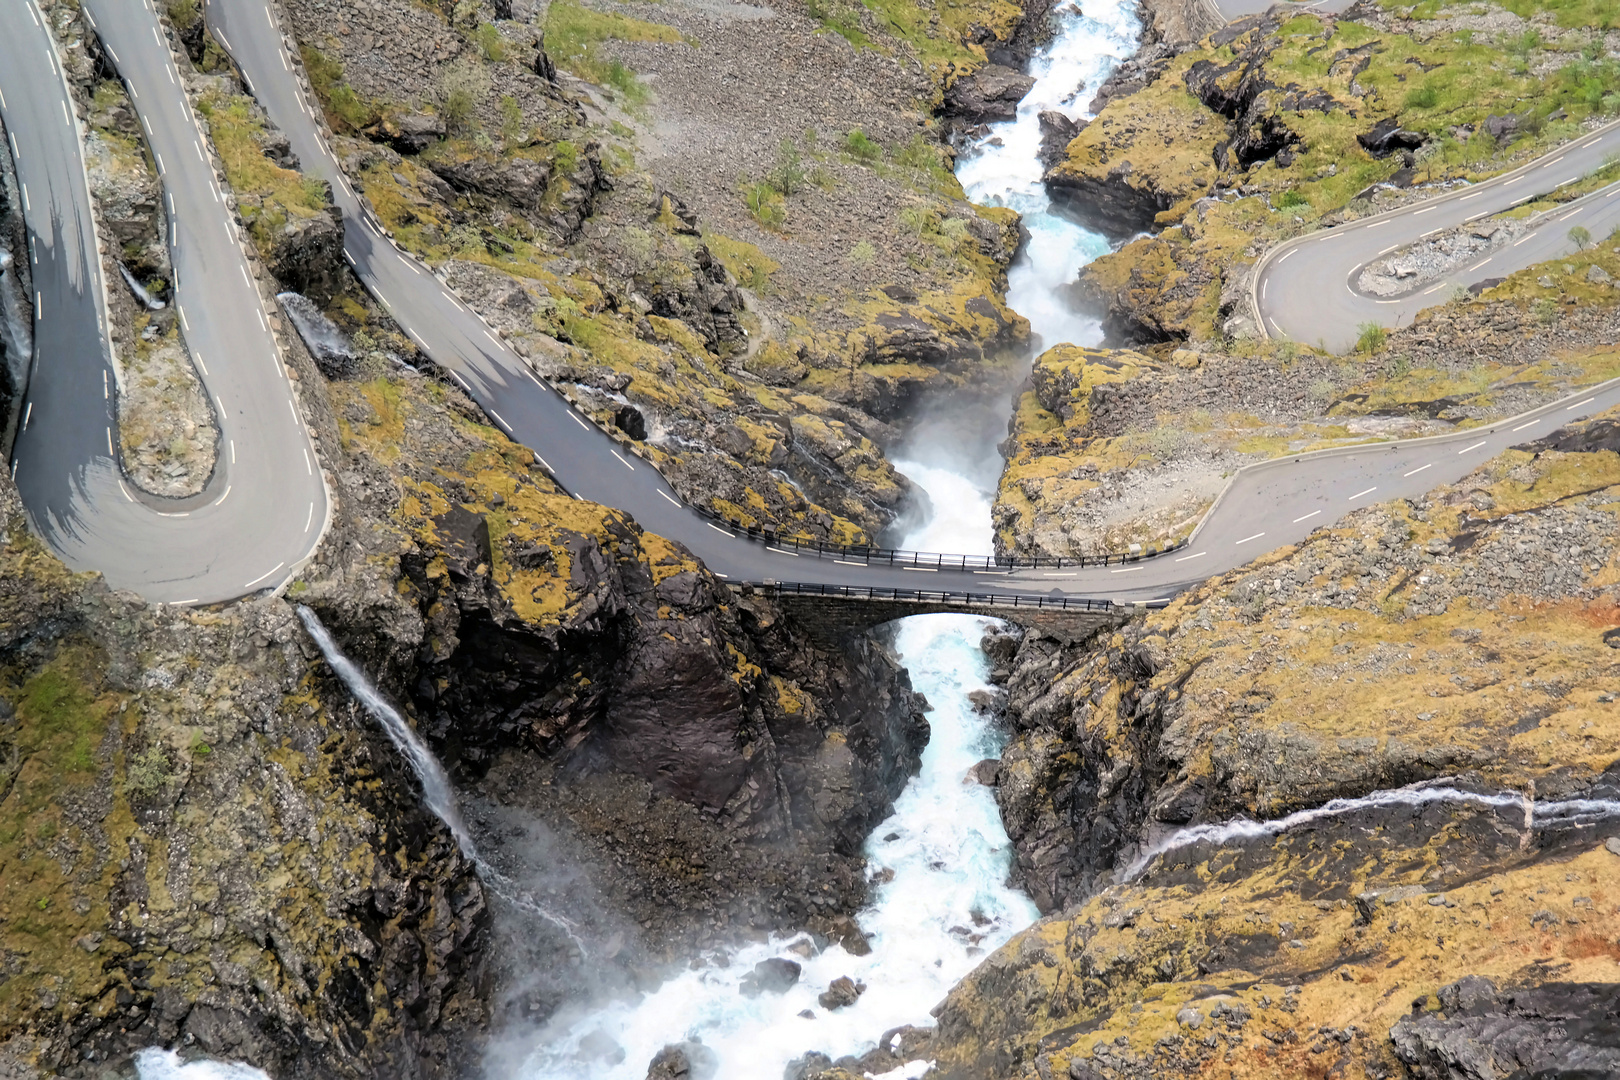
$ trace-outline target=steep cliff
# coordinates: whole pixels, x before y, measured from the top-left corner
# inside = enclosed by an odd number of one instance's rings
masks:
[[[1620,846],[1620,815],[1551,815],[1549,801],[1619,795],[1620,727],[1613,722],[1620,683],[1620,545],[1615,524],[1620,468],[1611,413],[1503,454],[1460,483],[1415,501],[1374,507],[1202,586],[1096,647],[1066,646],[1035,634],[992,644],[1009,676],[1007,714],[1016,732],[1000,764],[998,795],[1024,883],[1049,916],[991,958],[945,1001],[933,1046],[942,1075],[1117,1077],[1194,1075],[1213,1067],[1244,1075],[1432,1075],[1449,1054],[1526,1070],[1585,1059],[1602,1068],[1619,1050],[1603,1021],[1590,1029],[1559,1018],[1591,1015],[1584,1001],[1610,1001],[1620,910],[1606,890]],[[1263,822],[1414,783],[1507,797],[1491,807],[1453,798],[1346,807],[1289,827],[1211,832],[1176,841],[1176,829],[1243,817]]]

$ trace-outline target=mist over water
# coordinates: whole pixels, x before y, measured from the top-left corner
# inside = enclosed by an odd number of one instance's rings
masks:
[[[991,790],[965,779],[971,766],[1002,751],[1002,734],[967,702],[969,692],[987,688],[988,663],[978,643],[989,621],[971,616],[931,615],[904,620],[895,641],[913,684],[932,704],[930,737],[919,770],[864,845],[874,883],[870,906],[857,915],[873,951],[857,958],[835,944],[817,953],[807,934],[739,945],[671,978],[655,990],[566,1009],[541,1029],[499,1033],[487,1064],[492,1080],[642,1080],[652,1057],[670,1043],[699,1040],[719,1059],[715,1080],[775,1080],[789,1061],[813,1050],[836,1057],[869,1051],[887,1028],[933,1024],[929,1011],[959,980],[1039,915],[1029,897],[1007,885],[1013,855]],[[1106,240],[1053,210],[1040,183],[1038,112],[1052,108],[1076,119],[1116,61],[1134,52],[1140,30],[1131,1],[1088,0],[1085,16],[1059,15],[1057,36],[1029,67],[1038,80],[1013,121],[993,125],[989,135],[959,157],[957,174],[973,201],[1013,207],[1022,214],[1030,241],[1009,272],[1009,304],[1030,320],[1040,346],[1099,341],[1098,323],[1068,310],[1061,294],[1080,266],[1109,249]],[[914,549],[985,554],[992,550],[990,507],[1002,463],[995,447],[1006,431],[1009,402],[1001,397],[945,402],[920,416],[895,465],[925,492],[931,510],[898,543]],[[383,726],[419,775],[427,800],[474,859],[477,853],[441,769],[397,713],[345,659],[311,614],[304,619],[341,676]],[[182,1066],[172,1053],[149,1050],[138,1063],[142,1080],[260,1080],[262,1073],[210,1062]],[[786,955],[804,966],[799,982],[786,993],[744,997],[738,985],[759,960]],[[832,980],[846,975],[867,986],[855,1005],[829,1012],[816,1001]],[[889,1076],[919,1076],[926,1063],[916,1061]]]

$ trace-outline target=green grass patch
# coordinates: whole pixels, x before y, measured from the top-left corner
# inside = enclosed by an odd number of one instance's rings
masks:
[[[209,94],[198,103],[198,110],[207,118],[214,147],[223,163],[229,184],[238,195],[257,196],[261,205],[242,204],[238,209],[262,253],[269,253],[277,232],[294,216],[309,217],[325,211],[326,197],[324,185],[315,178],[278,166],[264,154],[259,139],[263,125],[253,112],[250,100],[239,95]]]
[[[584,7],[573,0],[556,0],[548,10],[545,32],[547,51],[556,63],[577,76],[613,90],[631,104],[643,104],[650,96],[650,91],[631,69],[619,61],[601,57],[599,46],[606,41],[659,42],[698,44],[672,27],[612,13],[598,12]]]
[[[355,132],[375,123],[378,117],[375,109],[364,101],[344,80],[341,62],[311,45],[300,45],[300,54],[312,87],[330,125],[338,132]]]

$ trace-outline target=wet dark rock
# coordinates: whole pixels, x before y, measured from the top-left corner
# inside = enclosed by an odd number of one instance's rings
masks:
[[[352,376],[359,358],[345,334],[306,297],[296,292],[285,292],[278,295],[277,300],[323,374],[330,378],[340,379]]]
[[[1050,168],[1062,158],[1069,144],[1088,125],[1086,120],[1072,120],[1063,113],[1051,110],[1044,110],[1037,116],[1042,137],[1038,157],[1044,167]]]
[[[273,276],[286,288],[304,295],[319,303],[328,302],[341,286],[346,266],[343,253],[343,220],[341,208],[329,205],[326,212],[304,217],[289,217],[281,227],[272,234],[271,247],[266,254],[267,266]]]
[[[598,1029],[580,1039],[577,1056],[585,1061],[597,1061],[612,1065],[622,1063],[627,1055],[624,1048],[602,1030]]]
[[[970,125],[1010,120],[1016,116],[1018,104],[1037,80],[1017,70],[992,63],[984,66],[966,78],[958,78],[945,93],[944,111],[947,116]]]
[[[752,971],[742,979],[738,990],[743,996],[753,998],[765,993],[780,994],[785,992],[798,982],[802,969],[800,963],[779,957],[773,957],[757,963]]]
[[[614,423],[616,427],[633,439],[639,441],[645,440],[647,436],[647,427],[645,418],[641,411],[634,405],[625,404],[616,409],[614,415]]]
[[[854,1004],[866,988],[864,983],[859,983],[846,976],[842,976],[833,980],[826,991],[819,995],[818,1000],[823,1008],[834,1010]]]
[[[982,785],[994,787],[999,779],[1000,761],[996,759],[984,759],[969,769],[967,777]]]
[[[712,1080],[718,1070],[718,1057],[711,1049],[697,1041],[686,1041],[665,1046],[648,1065],[647,1080]]]

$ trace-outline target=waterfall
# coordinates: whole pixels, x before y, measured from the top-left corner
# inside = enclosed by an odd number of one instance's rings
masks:
[[[142,285],[124,263],[120,262],[118,266],[121,276],[132,293],[149,311],[156,311],[165,309],[167,305],[164,301],[156,298]]]
[[[582,956],[588,953],[574,923],[542,906],[482,857],[459,811],[454,790],[441,764],[405,718],[337,644],[312,609],[299,604],[295,610],[331,668],[357,701],[375,718],[418,777],[427,807],[449,828],[462,854],[472,863],[489,889],[508,903],[546,921],[567,934]]]
[[[352,344],[339,327],[323,314],[313,302],[299,293],[289,291],[277,294],[277,300],[321,369],[332,376],[341,377],[352,371],[358,357]]]
[[[1407,807],[1413,809],[1436,803],[1477,806],[1488,809],[1523,809],[1528,828],[1581,824],[1585,821],[1620,816],[1620,800],[1582,798],[1569,800],[1536,802],[1519,793],[1482,794],[1451,787],[1429,787],[1409,786],[1352,798],[1336,798],[1320,806],[1295,812],[1277,819],[1258,821],[1240,817],[1221,824],[1205,824],[1180,829],[1146,848],[1121,875],[1121,881],[1132,882],[1159,856],[1199,843],[1228,844],[1273,837],[1311,823],[1345,816],[1362,810]]]

